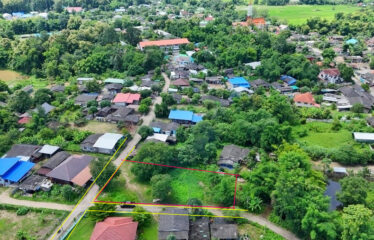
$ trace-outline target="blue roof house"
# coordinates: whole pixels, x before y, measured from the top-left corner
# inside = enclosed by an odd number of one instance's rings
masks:
[[[33,168],[35,164],[30,162],[25,161],[21,161],[21,158],[15,157],[17,158],[0,158],[0,184],[7,185],[13,183],[17,183]]]
[[[200,116],[195,114],[191,111],[177,110],[171,110],[168,118],[174,122],[175,122],[183,124],[195,124],[201,121],[202,121],[202,116]]]
[[[358,40],[353,38],[352,38],[348,40],[347,39],[346,44],[349,44],[354,45],[358,43]]]
[[[250,88],[250,85],[248,81],[243,77],[236,77],[228,79],[229,83],[232,85],[232,89],[233,88],[239,87]]]
[[[283,82],[287,83],[288,86],[291,86],[296,84],[297,80],[294,78],[290,76],[286,75],[282,75],[280,78]]]

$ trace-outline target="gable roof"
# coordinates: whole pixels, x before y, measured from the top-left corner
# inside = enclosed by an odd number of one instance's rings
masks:
[[[0,176],[4,175],[4,174],[12,168],[20,159],[21,158],[0,158]]]
[[[118,93],[115,97],[112,102],[115,103],[126,103],[131,104],[135,101],[139,101],[141,96],[140,94],[124,93]]]
[[[336,68],[328,68],[330,69],[325,69],[320,72],[330,76],[340,76],[340,71]]]
[[[168,215],[160,215],[159,220],[159,239],[162,240],[166,239],[172,232],[176,238],[177,239],[188,239],[189,229],[189,222],[188,211],[184,209],[167,209],[161,213],[167,213]]]
[[[39,153],[51,155],[53,154],[60,149],[58,146],[46,145],[44,145],[39,151]]]
[[[250,150],[246,148],[242,148],[236,145],[230,144],[232,145],[225,145],[223,149],[220,156],[220,160],[218,162],[219,166],[221,164],[229,164],[231,165],[240,161],[244,160],[248,155],[250,151]]]
[[[22,124],[26,124],[30,122],[31,118],[32,117],[23,117],[17,121],[19,122],[17,123]]]
[[[41,147],[37,145],[23,144],[14,144],[11,149],[6,153],[6,157],[14,157],[23,156],[30,157],[37,152],[40,148]]]
[[[117,142],[124,136],[120,134],[110,133],[105,133],[97,139],[97,140],[93,146],[93,147],[97,148],[108,149],[114,149]]]
[[[171,110],[168,118],[174,120],[179,120],[190,121],[196,123],[202,121],[202,117],[198,115],[195,115],[192,111],[178,110]]]
[[[83,186],[92,178],[92,174],[91,174],[89,166],[88,166],[85,168],[74,177],[71,181],[73,183],[79,186]]]
[[[96,225],[91,236],[90,240],[136,240],[136,233],[138,224],[137,222],[133,222],[131,218],[125,217],[107,217],[104,221],[96,223]]]
[[[9,169],[2,177],[3,179],[8,180],[13,182],[17,182],[23,178],[34,166],[35,164],[30,162],[24,161],[19,161]]]
[[[295,102],[299,103],[303,103],[316,106],[318,106],[320,105],[316,103],[313,96],[310,92],[305,92],[307,93],[303,93],[295,94],[294,99]]]
[[[186,44],[190,43],[187,38],[180,38],[176,39],[169,39],[165,40],[147,41],[143,41],[139,43],[139,46],[142,48],[150,46],[164,46],[177,45]]]
[[[241,77],[233,77],[235,78],[231,78],[228,80],[232,85],[236,85],[244,87],[250,87],[250,85],[245,78]]]
[[[56,179],[70,182],[75,177],[88,166],[93,159],[93,157],[85,155],[72,155],[58,166],[46,175],[49,177]]]
[[[190,84],[188,80],[184,79],[178,79],[174,81],[173,80],[172,85],[179,86],[190,86]]]
[[[104,134],[100,133],[97,133],[99,134],[92,134],[87,137],[80,145],[83,146],[93,146],[99,138]]]
[[[62,151],[57,153],[53,156],[44,164],[41,166],[44,168],[54,169],[55,168],[59,165],[69,157],[71,156],[68,152]]]

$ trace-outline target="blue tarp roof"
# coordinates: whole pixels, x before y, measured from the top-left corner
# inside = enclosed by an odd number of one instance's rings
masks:
[[[345,42],[348,44],[357,44],[358,42],[358,40],[353,38],[348,40]]]
[[[233,85],[245,87],[250,87],[250,85],[246,79],[242,77],[233,77],[235,78],[231,78],[227,80]]]
[[[171,110],[169,115],[169,119],[183,120],[192,121],[193,115],[194,115],[193,112],[189,111],[179,110]]]
[[[23,161],[19,161],[1,178],[14,182],[18,182],[23,177],[32,169],[35,164],[30,162]]]
[[[292,86],[290,87],[294,90],[298,90],[300,88],[296,86]]]
[[[161,131],[161,129],[156,127],[153,127],[153,131],[157,133],[160,133]]]
[[[282,75],[280,78],[281,80],[285,82],[289,85],[294,85],[297,81],[296,79],[290,76],[286,75]]]
[[[4,175],[4,174],[12,168],[20,159],[21,158],[0,158],[0,176]]]

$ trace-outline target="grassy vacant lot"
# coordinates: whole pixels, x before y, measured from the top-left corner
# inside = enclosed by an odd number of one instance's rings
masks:
[[[284,238],[278,235],[267,228],[254,223],[251,223],[247,224],[239,225],[239,233],[242,235],[246,234],[249,238],[249,239],[253,239],[272,240],[283,240]]]
[[[0,240],[17,239],[16,235],[18,231],[22,231],[37,239],[41,240],[46,239],[49,235],[61,221],[63,217],[61,214],[44,213],[40,213],[30,212],[23,216],[17,216],[16,212],[14,211],[0,210]]]
[[[14,71],[8,70],[0,70],[0,80],[1,80],[5,81],[8,85],[13,86],[19,82],[21,82],[27,78],[28,77],[23,76],[20,74]]]
[[[86,217],[80,221],[75,229],[67,240],[89,240],[94,228],[96,223],[90,219]],[[140,232],[138,228],[138,236],[143,238],[140,239],[153,240],[157,240],[158,238],[158,222],[154,220],[153,220],[151,224],[140,230]],[[115,216],[122,216],[131,217],[131,214],[118,214]]]
[[[355,144],[351,132],[343,128],[338,131],[334,131],[331,129],[332,123],[315,122],[311,122],[304,125],[300,125],[293,128],[293,134],[295,138],[301,142],[305,142],[309,146],[315,145],[328,148],[335,148],[347,144]],[[302,132],[306,132],[306,136],[303,136]]]
[[[115,179],[110,182],[103,192],[99,197],[98,200],[105,201],[123,202],[130,201],[135,202],[139,202],[139,199],[136,193],[128,188],[126,185],[126,181],[121,177],[119,179]]]
[[[277,6],[273,6],[257,5],[256,8],[260,10],[264,9],[268,10],[269,17],[273,17],[286,21],[290,24],[301,24],[305,23],[307,19],[315,17],[319,17],[324,19],[331,20],[333,19],[336,13],[341,12],[346,13],[350,13],[359,10],[360,8],[356,6],[348,5],[297,5]],[[246,10],[247,6],[241,6],[237,8],[240,10]]]
[[[92,120],[94,121],[88,121],[88,122],[85,126],[81,127],[74,127],[82,131],[89,131],[95,133],[104,133],[108,132],[113,133],[119,133],[119,131],[116,124],[109,123],[96,121]]]

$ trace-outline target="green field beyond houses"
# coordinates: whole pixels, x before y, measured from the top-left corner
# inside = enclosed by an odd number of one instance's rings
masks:
[[[340,12],[345,13],[349,13],[354,12],[360,9],[360,7],[347,5],[299,5],[277,6],[267,6],[263,5],[254,7],[260,10],[264,9],[268,10],[269,17],[274,17],[285,21],[289,24],[302,24],[306,22],[308,18],[318,17],[329,20],[333,19],[336,13]],[[243,10],[247,8],[247,6],[240,6],[239,9]]]

